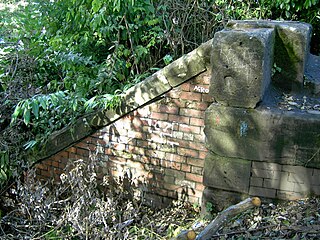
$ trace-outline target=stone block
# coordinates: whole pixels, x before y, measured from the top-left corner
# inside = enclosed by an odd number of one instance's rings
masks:
[[[248,193],[250,177],[251,161],[233,158],[228,158],[222,157],[212,153],[209,153],[205,160],[203,184],[209,187],[240,192],[244,193]]]
[[[213,212],[220,212],[230,206],[238,203],[247,198],[248,196],[247,194],[243,194],[234,192],[225,191],[220,189],[216,189],[208,187],[206,187],[203,192],[202,200],[201,215],[204,216],[211,214]]]
[[[199,51],[199,54],[205,54],[211,50],[207,51],[208,47],[204,46],[199,49],[200,50],[196,49],[173,62],[159,71],[162,74],[168,79],[169,84],[173,87],[175,87],[179,85],[193,77],[205,71],[206,69],[206,65],[202,57],[204,56],[199,56],[198,53]]]
[[[309,54],[308,60],[305,71],[305,79],[304,84],[311,89],[311,92],[315,95],[319,95],[320,93],[320,56]]]
[[[282,167],[282,165],[274,163],[264,162],[253,162],[252,164],[252,168],[255,169],[260,169],[272,171],[281,171]]]
[[[309,194],[301,192],[284,191],[280,191],[282,190],[278,191],[277,192],[277,197],[278,199],[287,200],[298,200],[303,198],[308,197]]]
[[[210,89],[211,93],[218,102],[229,106],[249,108],[254,108],[262,99],[267,88],[271,81],[271,69],[273,57],[273,51],[274,33],[273,29],[252,29],[248,30],[224,30],[216,33],[213,40],[213,46],[211,62],[212,68],[212,76]]]
[[[76,142],[93,133],[94,129],[91,128],[87,122],[85,118],[79,118],[74,125],[66,127],[52,134],[45,144],[42,148],[42,151],[35,156],[37,162],[38,161],[42,159],[47,158],[70,146],[75,142]]]
[[[250,195],[252,196],[256,196],[270,198],[275,198],[276,196],[276,190],[274,189],[264,188],[251,186],[249,192]]]
[[[217,154],[222,156],[277,163],[282,164],[302,166],[320,168],[320,157],[318,153],[320,129],[320,119],[318,115],[300,111],[282,111],[277,108],[266,108],[262,106],[255,109],[248,109],[227,107],[217,104],[213,104],[206,110],[205,121],[205,126],[206,144],[208,149]]]
[[[201,58],[207,68],[210,68],[211,55],[212,51],[212,45],[213,39],[210,40],[200,45],[196,50],[197,55]]]
[[[250,186],[262,187],[263,185],[263,178],[255,177],[251,177],[250,180]]]
[[[272,28],[276,30],[274,56],[274,63],[282,70],[274,75],[273,80],[275,84],[284,89],[289,91],[303,88],[303,78],[309,52],[312,27],[310,24],[298,22],[289,21],[249,20],[247,21],[229,21],[226,28],[237,29]]]

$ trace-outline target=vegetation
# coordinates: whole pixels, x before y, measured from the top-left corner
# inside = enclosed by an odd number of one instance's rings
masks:
[[[286,0],[239,0],[235,1],[221,0],[27,0],[0,0],[0,155],[0,196],[6,192],[14,181],[20,178],[22,172],[27,170],[32,164],[31,154],[39,152],[46,140],[53,132],[73,123],[82,115],[98,109],[114,108],[118,105],[122,92],[172,61],[213,37],[214,33],[222,28],[229,19],[281,19],[305,21],[313,24],[314,32],[311,51],[318,55],[320,51],[320,11],[318,7],[319,0],[290,1]]]
[[[93,157],[88,161],[79,160],[70,162],[61,177],[61,184],[54,186],[54,191],[50,190],[51,182],[42,183],[35,180],[34,170],[28,171],[24,178],[24,182],[18,181],[16,187],[10,189],[9,194],[17,195],[15,202],[8,198],[1,203],[7,212],[0,214],[0,239],[15,239],[142,239],[156,239],[163,240],[175,237],[184,230],[194,229],[198,235],[210,221],[199,218],[199,208],[184,202],[174,202],[170,207],[162,209],[151,208],[142,203],[146,201],[143,190],[143,184],[138,187],[135,180],[125,177],[117,179],[110,176],[99,179],[98,158]],[[212,239],[314,239],[318,237],[320,225],[320,201],[316,197],[297,201],[283,202],[276,204],[265,202],[258,208],[245,211],[224,224]],[[212,213],[211,217],[215,217],[217,213]]]

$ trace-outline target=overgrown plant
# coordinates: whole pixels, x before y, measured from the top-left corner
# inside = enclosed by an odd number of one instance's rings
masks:
[[[128,176],[116,178],[111,175],[102,176],[102,179],[98,179],[99,174],[98,167],[101,160],[94,156],[88,161],[79,160],[70,162],[64,172],[60,177],[60,184],[52,185],[51,181],[44,183],[37,181],[34,170],[26,172],[24,182],[18,181],[16,188],[12,189],[10,194],[15,196],[16,203],[11,202],[9,197],[2,202],[5,209],[15,208],[4,213],[0,221],[0,237],[7,239],[111,239],[165,239],[173,234],[172,228],[176,228],[179,225],[191,223],[195,214],[190,206],[180,203],[169,209],[156,211],[143,205],[143,191],[139,199],[132,195],[132,191],[141,191]],[[149,214],[153,214],[158,221],[154,220]],[[171,212],[170,217],[165,215],[167,211]]]

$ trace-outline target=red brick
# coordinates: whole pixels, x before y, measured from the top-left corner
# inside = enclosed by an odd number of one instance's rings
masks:
[[[169,161],[177,162],[181,163],[185,162],[185,157],[177,154],[170,153],[166,153],[165,155],[165,159]]]
[[[140,139],[136,140],[136,146],[141,147],[147,147],[149,143],[149,142],[143,139]]]
[[[48,171],[42,170],[41,171],[41,176],[46,177],[52,177],[52,173]]]
[[[199,117],[200,118],[204,116],[204,112],[199,110],[192,109],[186,108],[181,108],[180,110],[180,114],[184,116],[197,117]]]
[[[199,151],[199,158],[201,159],[205,159],[207,155],[207,151]]]
[[[187,163],[193,166],[203,167],[204,165],[204,160],[197,158],[187,157]]]
[[[181,148],[181,147],[185,148],[189,148],[190,142],[190,141],[181,140],[179,139],[180,140],[174,139],[176,140],[172,140],[175,141],[179,144],[178,147]]]
[[[198,110],[202,110],[203,112],[208,108],[209,104],[205,102],[194,102],[188,101],[186,104],[186,108],[189,108]]]
[[[157,150],[146,150],[145,153],[146,156],[149,156],[155,158],[163,159],[165,158],[165,154],[167,153]]]
[[[201,93],[191,92],[181,92],[180,99],[189,100],[197,101],[201,101]]]
[[[88,157],[89,155],[89,151],[87,149],[77,148],[77,155],[83,156],[84,157]]]
[[[76,148],[75,147],[71,147],[66,150],[67,151],[72,153],[76,153]]]
[[[191,170],[191,166],[186,164],[181,164],[181,171],[186,172],[190,172]]]
[[[183,156],[187,156],[197,158],[199,154],[199,152],[195,150],[184,148],[178,148],[177,151],[178,149],[178,154]]]
[[[160,161],[162,166],[168,168],[174,169],[176,170],[180,170],[181,168],[181,163],[174,162],[172,161],[162,160]]]
[[[57,166],[61,169],[65,169],[67,164],[67,161],[61,161],[60,163],[59,161],[59,166]]]
[[[179,189],[181,187],[173,184],[165,183],[163,183],[163,187],[168,190],[175,190],[175,191]]]
[[[174,105],[172,106],[180,107],[184,107],[186,106],[186,102],[185,100],[177,99],[170,99],[170,104]]]
[[[211,80],[211,75],[210,71],[206,70],[208,71],[202,73],[194,78],[193,77],[192,84],[204,84],[209,85]]]
[[[205,140],[206,138],[202,128],[201,126],[200,134],[198,134],[194,135],[194,141],[198,142],[205,143]]]
[[[165,144],[166,142],[166,138],[162,136],[161,136],[158,134],[156,134],[152,133],[148,135],[149,140],[151,140],[153,142],[161,144]]]
[[[179,107],[175,106],[170,106],[161,104],[160,106],[159,104],[158,111],[161,113],[178,114],[179,110]]]
[[[141,130],[144,125],[140,118],[139,117],[135,117],[134,119],[133,117],[132,124],[132,128],[138,131],[139,130]]]
[[[54,167],[59,167],[59,162],[57,161],[52,161],[51,165]]]
[[[200,142],[190,142],[189,144],[189,148],[201,151],[206,151],[206,148],[204,143]]]
[[[200,191],[204,191],[205,187],[202,183],[196,183],[196,185],[195,189]]]
[[[196,126],[192,126],[184,124],[180,124],[179,127],[179,131],[190,133],[199,134],[200,132],[200,127]]]
[[[190,120],[190,117],[183,116],[177,115],[169,115],[168,120],[174,122],[189,124]]]
[[[82,141],[83,142],[80,142],[74,146],[77,148],[87,148],[88,144],[86,142]],[[59,154],[61,154],[60,152]]]
[[[160,113],[152,112],[150,118],[156,119],[159,120],[168,120],[168,114],[166,113]]]
[[[189,180],[200,183],[202,183],[203,179],[203,176],[201,175],[199,175],[191,173],[186,173],[186,179]]]
[[[166,94],[166,96],[171,98],[176,99],[180,98],[181,93],[180,89],[176,88],[174,89],[173,89]]]
[[[179,198],[178,197],[178,193],[175,191],[168,191],[168,197],[175,199]]]
[[[142,116],[146,117],[149,116],[150,112],[149,106],[148,106],[141,108],[138,109],[133,113],[137,116]]]
[[[190,91],[190,84],[191,83],[187,82],[185,83],[184,83],[181,85],[179,87],[180,90],[188,92]]]
[[[36,167],[38,168],[36,169],[45,170],[47,171],[48,169],[48,165],[43,163],[42,164],[38,164]]]
[[[193,166],[192,165],[191,172],[199,175],[203,175],[203,167],[199,167]]]

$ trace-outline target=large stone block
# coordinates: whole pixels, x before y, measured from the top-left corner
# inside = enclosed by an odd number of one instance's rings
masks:
[[[172,87],[175,87],[179,85],[193,77],[205,71],[206,67],[205,59],[203,55],[206,55],[210,50],[207,43],[199,47],[199,49],[196,49],[173,62],[159,71],[159,72],[165,76]]]
[[[269,85],[271,81],[271,69],[273,57],[273,46],[274,38],[273,29],[251,29],[249,30],[224,30],[216,33],[213,40],[213,46],[211,62],[212,68],[211,92],[215,99],[222,104],[237,107],[254,108],[262,99],[266,89]]]
[[[222,157],[213,153],[209,153],[205,160],[203,184],[209,187],[240,192],[244,193],[248,193],[249,189],[249,185],[251,168],[251,161],[233,158]]]
[[[303,78],[309,52],[312,27],[310,24],[290,21],[276,21],[260,20],[258,21],[252,20],[246,21],[229,21],[226,28],[237,29],[271,28],[276,29],[274,62],[281,70],[281,72],[277,71],[273,77],[275,84],[287,91],[297,90],[303,88]]]
[[[211,215],[213,211],[214,212],[220,212],[229,207],[232,205],[236,204],[245,199],[249,196],[246,194],[239,193],[227,191],[219,189],[209,188],[211,187],[206,187],[203,192],[202,200],[201,215],[204,216]]]
[[[309,113],[305,111],[293,110],[295,111],[283,111],[276,108],[262,107],[255,109],[233,108],[222,106],[218,104],[213,104],[206,110],[205,123],[205,132],[208,149],[219,155],[223,156],[262,161],[273,162],[281,164],[296,165],[320,168],[320,157],[319,153],[320,143],[319,139],[320,133],[320,119],[318,114]]]

